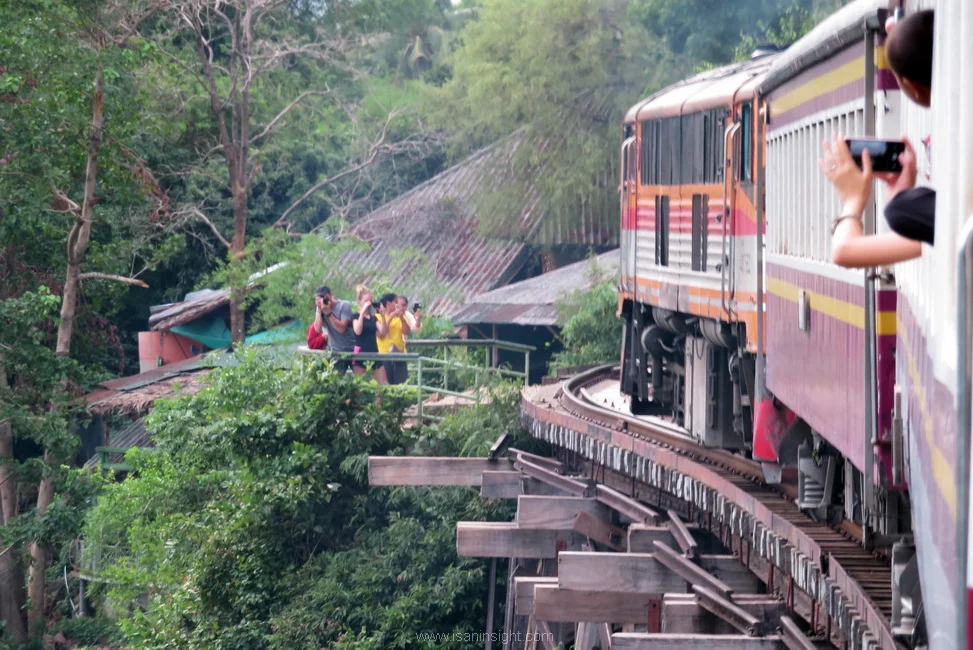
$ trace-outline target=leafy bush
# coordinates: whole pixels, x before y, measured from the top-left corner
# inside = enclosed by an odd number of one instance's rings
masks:
[[[124,644],[125,640],[124,636],[119,629],[117,622],[105,617],[84,617],[64,619],[59,625],[57,630],[64,634],[66,638],[82,646],[89,645],[117,645]]]
[[[110,581],[107,598],[116,611],[127,612],[120,623],[131,645],[142,648],[381,648],[448,647],[418,643],[416,632],[479,631],[485,616],[485,562],[454,555],[455,521],[511,515],[508,505],[481,502],[474,489],[370,488],[367,484],[367,455],[403,455],[418,437],[401,429],[404,394],[387,388],[376,405],[377,385],[363,378],[337,373],[321,358],[302,358],[280,369],[251,351],[243,351],[239,366],[215,370],[207,387],[195,395],[158,404],[148,423],[159,445],[156,453],[129,452],[137,472],[121,483],[107,488],[88,518],[86,561]],[[481,429],[503,421],[505,427],[516,428],[516,401],[509,397],[484,407],[480,431],[448,419],[438,428],[441,449],[479,449],[497,430]],[[148,597],[148,608],[130,607],[141,594]]]
[[[619,355],[622,327],[622,320],[616,316],[618,296],[615,280],[609,278],[608,274],[593,261],[589,270],[590,288],[578,289],[557,304],[558,313],[562,324],[562,336],[564,340],[564,349],[555,355],[550,365],[552,370],[570,366],[616,361]]]

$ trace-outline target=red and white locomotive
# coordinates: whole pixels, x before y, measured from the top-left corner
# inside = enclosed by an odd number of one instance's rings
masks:
[[[973,4],[967,0],[858,0],[845,6],[784,52],[758,52],[751,61],[708,71],[662,90],[633,106],[625,118],[622,150],[620,307],[624,318],[621,388],[631,399],[633,413],[668,416],[702,444],[739,451],[763,462],[768,481],[797,481],[799,506],[820,519],[855,526],[865,545],[891,548],[896,634],[936,648],[969,647],[967,582],[973,561],[968,562],[971,358],[973,234],[973,113]],[[920,182],[937,187],[936,246],[925,248],[921,259],[891,268],[848,270],[830,263],[831,225],[840,208],[833,188],[818,170],[821,143],[834,132],[891,139],[907,133],[913,142],[943,142],[920,160]],[[932,110],[919,109],[903,97],[884,57],[884,24],[889,12],[936,8],[936,51]],[[885,231],[880,189],[866,217],[866,231]]]

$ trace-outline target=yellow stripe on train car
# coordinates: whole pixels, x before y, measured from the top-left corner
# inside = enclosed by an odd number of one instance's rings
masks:
[[[771,115],[780,115],[820,96],[826,93],[864,78],[864,57],[859,57],[798,87],[793,90],[770,102]],[[884,47],[876,47],[875,52],[875,62],[877,69],[889,69]]]
[[[805,291],[811,310],[823,314],[864,330],[865,318],[863,306],[852,303],[811,291]],[[794,303],[799,303],[800,286],[777,279],[768,277],[766,281],[768,292]],[[881,335],[896,335],[896,311],[881,311],[876,314],[876,334]]]
[[[928,405],[925,388],[921,382],[921,378],[908,337],[908,330],[904,325],[899,328],[899,337],[906,354],[907,366],[913,393],[916,397],[922,421],[923,436],[930,451],[932,470],[932,475],[954,520],[957,515],[957,491],[954,472],[947,455],[942,452],[936,443],[931,414]]]

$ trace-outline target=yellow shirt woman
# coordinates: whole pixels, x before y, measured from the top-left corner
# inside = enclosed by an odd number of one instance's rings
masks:
[[[388,329],[386,336],[376,338],[377,345],[380,353],[389,353],[395,351],[402,352],[406,352],[406,345],[403,333],[402,321],[401,317],[397,316],[388,317],[384,314],[378,314],[377,318],[380,319],[383,324],[387,323]]]

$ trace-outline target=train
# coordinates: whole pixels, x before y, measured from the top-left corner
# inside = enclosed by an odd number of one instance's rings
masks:
[[[634,414],[664,417],[683,427],[700,444],[735,451],[761,462],[767,482],[797,484],[797,504],[812,518],[845,527],[868,548],[890,556],[894,635],[910,647],[973,648],[973,565],[969,535],[972,505],[969,494],[973,296],[973,38],[973,3],[968,0],[854,0],[835,12],[790,47],[761,49],[749,60],[702,72],[646,97],[626,112],[621,139],[619,316],[623,319],[619,382]],[[831,263],[831,224],[840,211],[836,192],[818,168],[822,141],[834,133],[891,139],[907,134],[918,147],[919,183],[937,188],[936,245],[923,247],[922,258],[888,268],[850,270]],[[924,110],[905,99],[885,58],[886,18],[923,9],[936,10],[932,108]],[[886,232],[883,190],[877,187],[864,221],[866,232]]]

